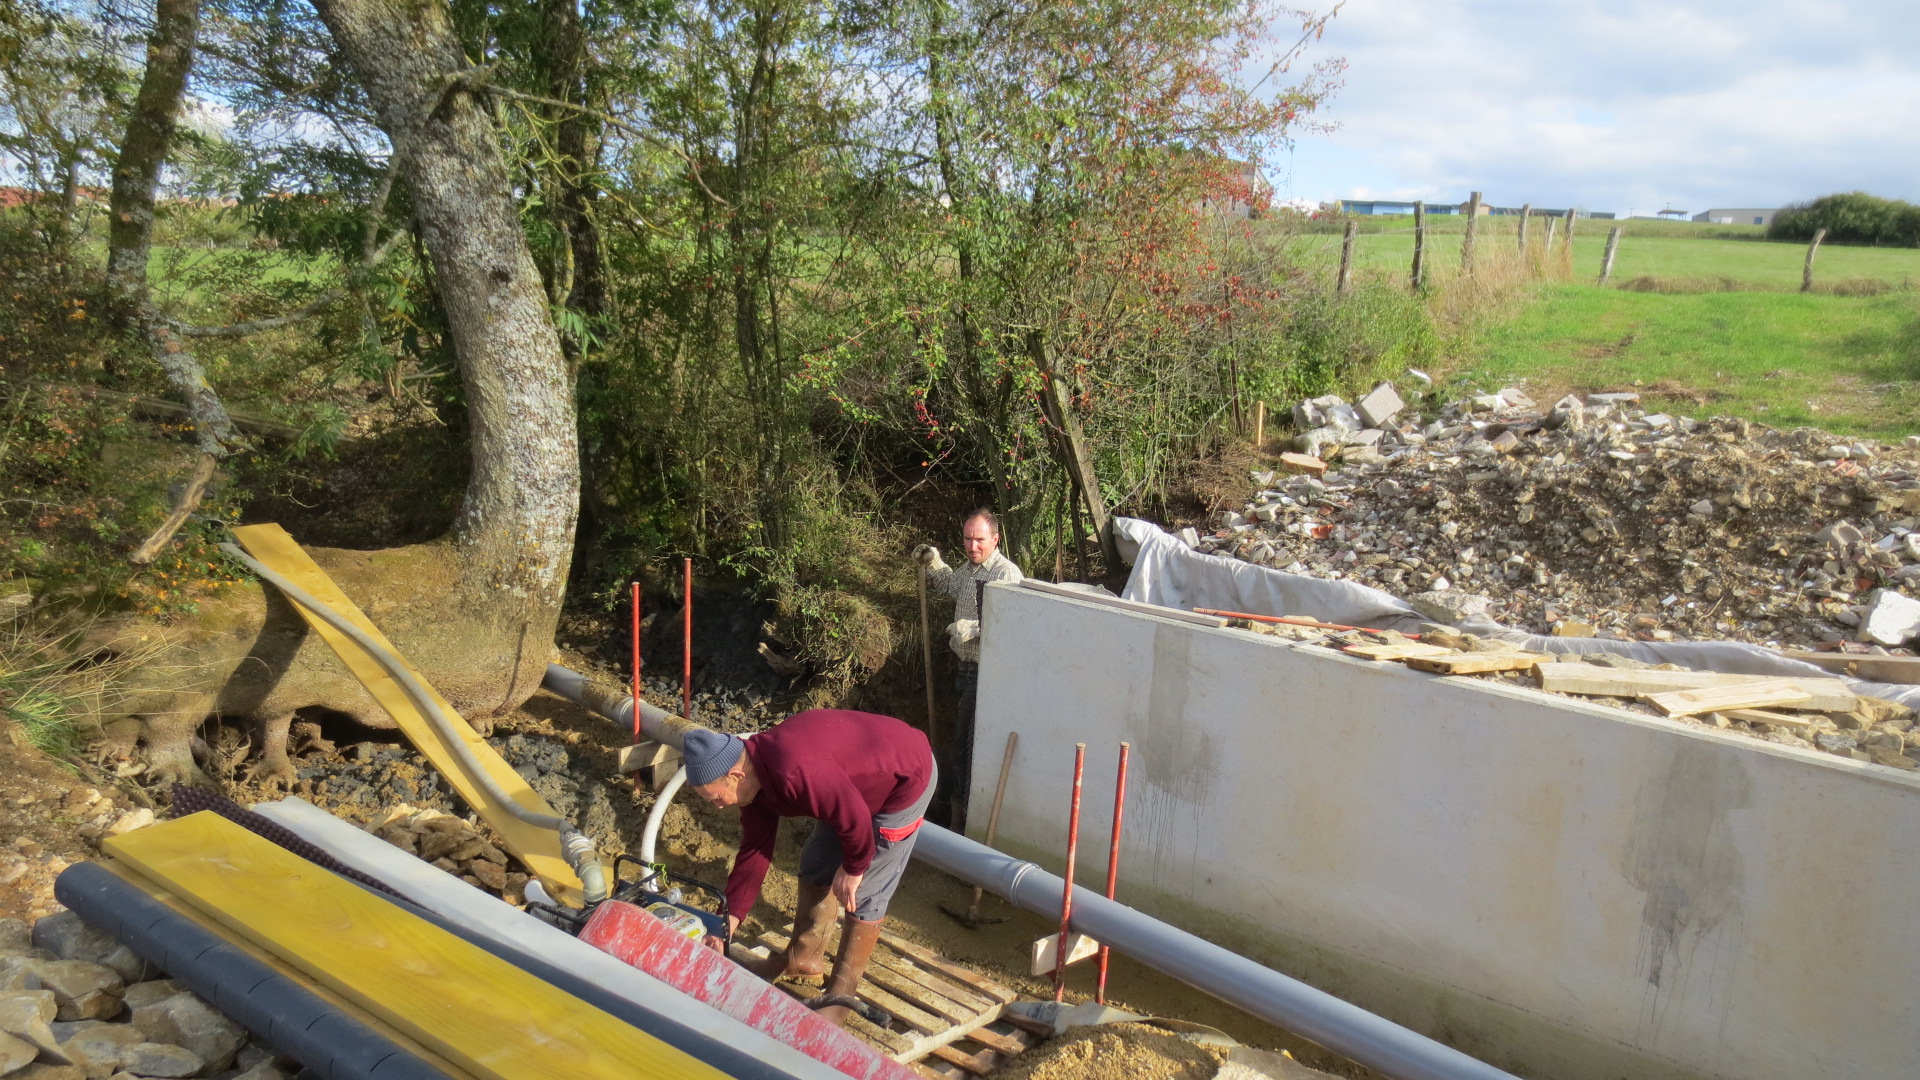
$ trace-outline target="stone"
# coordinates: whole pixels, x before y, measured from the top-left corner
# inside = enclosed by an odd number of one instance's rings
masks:
[[[1292,408],[1292,420],[1297,430],[1305,431],[1324,426],[1326,422],[1326,415],[1312,400],[1304,400]]]
[[[469,872],[489,889],[498,892],[506,887],[506,872],[504,868],[484,859],[475,859],[468,864]]]
[[[1282,471],[1290,474],[1314,476],[1322,476],[1327,470],[1327,462],[1315,456],[1293,453],[1282,453],[1279,463]]]
[[[1370,447],[1378,445],[1386,433],[1378,428],[1369,427],[1349,434],[1343,441],[1344,445],[1348,447]]]
[[[52,991],[36,989],[0,992],[0,1031],[30,1043],[51,1059],[64,1064],[67,1060],[50,1026],[57,1013],[57,1001]]]
[[[1468,411],[1479,412],[1497,411],[1505,407],[1507,403],[1505,399],[1499,395],[1478,395],[1469,399],[1467,405]]]
[[[18,1071],[34,1061],[40,1052],[38,1047],[16,1036],[0,1031],[0,1077]]]
[[[1920,602],[1891,589],[1881,588],[1872,594],[1869,608],[1862,620],[1858,636],[1860,641],[1868,641],[1888,646],[1902,645],[1920,633]]]
[[[151,1041],[169,1043],[186,1048],[203,1058],[208,1069],[216,1071],[226,1068],[245,1041],[245,1031],[238,1024],[219,1013],[192,993],[181,993],[136,1012],[135,1021]]]
[[[135,983],[153,976],[157,971],[136,953],[110,936],[86,925],[75,912],[65,911],[40,919],[33,928],[33,943],[63,959],[95,963],[111,968],[127,983]]]
[[[200,1056],[181,1046],[148,1042],[130,1044],[120,1056],[121,1068],[134,1076],[167,1080],[177,1080],[197,1075],[206,1066]]]
[[[79,960],[49,960],[15,957],[0,963],[0,989],[45,989],[53,992],[58,1003],[58,1020],[109,1019],[121,1013],[125,980],[113,969],[104,965]]]
[[[0,918],[0,956],[20,954],[31,947],[31,932],[26,922],[16,918]]]
[[[1197,550],[1200,546],[1200,540],[1197,530],[1192,527],[1185,527],[1180,530],[1179,535],[1180,540],[1189,548]]]
[[[1356,411],[1367,428],[1382,428],[1406,406],[1390,381],[1382,381],[1355,405]]]
[[[1818,748],[1837,755],[1848,756],[1857,749],[1857,741],[1854,737],[1836,732],[1814,732],[1813,741]]]
[[[173,979],[158,979],[129,985],[124,991],[123,998],[128,1009],[137,1010],[155,1004],[168,998],[188,990],[184,985]]]
[[[1573,637],[1588,638],[1596,636],[1596,629],[1591,624],[1570,620],[1564,620],[1552,626],[1552,635],[1560,637]]]
[[[1860,529],[1847,521],[1841,520],[1827,526],[1814,535],[1814,541],[1842,550],[1851,545],[1864,542],[1865,536]]]
[[[153,824],[156,818],[152,809],[142,807],[131,810],[119,816],[108,828],[108,835],[119,836]]]
[[[28,1065],[22,1069],[8,1075],[7,1080],[90,1080],[85,1068],[74,1064],[40,1062]]]
[[[1703,499],[1696,502],[1689,507],[1689,513],[1703,517],[1712,517],[1717,511],[1716,504],[1710,499]]]
[[[123,1052],[129,1047],[146,1041],[143,1033],[132,1024],[117,1024],[99,1023],[64,1040],[60,1045],[78,1062],[104,1065],[110,1068],[126,1068]]]
[[[1505,454],[1513,453],[1520,445],[1520,438],[1512,430],[1505,430],[1487,442],[1497,452]]]
[[[1639,403],[1640,395],[1636,392],[1607,392],[1587,395],[1586,400],[1589,406],[1600,405],[1617,407]]]
[[[1508,387],[1500,390],[1498,396],[1504,400],[1508,406],[1523,409],[1534,407],[1535,403],[1530,397],[1518,388]]]
[[[1470,616],[1487,614],[1492,605],[1489,599],[1480,595],[1442,588],[1436,588],[1429,591],[1416,594],[1407,598],[1407,602],[1424,617],[1436,622],[1456,625]]]
[[[1326,416],[1326,426],[1344,434],[1359,430],[1364,426],[1357,412],[1353,407],[1338,399],[1333,400],[1338,403],[1324,406],[1323,410]]]
[[[255,1064],[245,1071],[234,1076],[231,1080],[289,1080],[289,1073],[277,1066],[273,1060],[267,1060]]]

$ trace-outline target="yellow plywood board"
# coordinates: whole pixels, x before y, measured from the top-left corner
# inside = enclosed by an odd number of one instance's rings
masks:
[[[436,726],[414,706],[403,690],[367,652],[349,638],[296,604],[303,618],[392,717],[412,743],[558,900],[576,907],[584,903],[581,882],[563,856],[556,832],[531,825],[510,814],[469,777]],[[349,620],[398,657],[398,651],[286,531],[276,524],[235,527],[233,534],[252,556]],[[462,719],[457,725],[460,736],[498,786],[521,806],[549,816],[555,811]],[[429,686],[436,700],[457,718],[458,714]]]
[[[212,813],[204,811],[106,841],[108,852],[199,910],[482,1080],[627,1080],[639,1076],[667,1080],[722,1080],[727,1074],[311,863]]]

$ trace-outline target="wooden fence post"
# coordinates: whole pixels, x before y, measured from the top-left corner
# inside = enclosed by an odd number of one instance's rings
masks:
[[[1264,430],[1266,415],[1266,406],[1264,400],[1258,400],[1256,404],[1254,445],[1256,450],[1264,448]]]
[[[1543,256],[1550,257],[1552,253],[1559,219],[1558,217],[1548,217],[1546,223],[1546,231],[1543,241]]]
[[[1800,291],[1804,293],[1813,291],[1815,256],[1827,232],[1826,228],[1818,228],[1814,233],[1806,253],[1803,271],[1803,279]]]
[[[1414,206],[1414,248],[1411,275],[1411,288],[1417,291],[1425,286],[1425,252],[1427,233],[1427,220],[1426,209],[1423,201],[1415,201]]]
[[[1565,212],[1561,254],[1560,261],[1562,270],[1570,277],[1572,272],[1572,256],[1576,217],[1575,210],[1570,208]]]
[[[1350,219],[1346,223],[1343,238],[1336,287],[1337,294],[1344,295],[1349,291],[1353,250],[1357,229],[1357,222]]]
[[[1623,231],[1623,226],[1614,226],[1610,231],[1604,251],[1602,268],[1597,283],[1602,286],[1606,285],[1612,273],[1619,240]]]
[[[1524,204],[1521,209],[1517,232],[1517,241],[1519,250],[1523,256],[1528,252],[1529,221],[1531,213],[1531,204]]]
[[[1473,191],[1470,196],[1466,211],[1468,218],[1465,229],[1462,250],[1462,269],[1468,276],[1472,275],[1474,267],[1474,253],[1476,233],[1482,194],[1478,191]]]

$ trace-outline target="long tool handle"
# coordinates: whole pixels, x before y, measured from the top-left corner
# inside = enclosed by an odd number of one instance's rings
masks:
[[[1120,852],[1130,750],[1130,742],[1122,741],[1119,748],[1115,797],[1105,893],[1105,899],[1114,900],[1116,891],[1118,863]],[[1098,956],[1098,978],[1095,1001],[1099,1004],[1106,1004],[1106,987],[1111,949],[1102,943]]]
[[[1075,867],[1077,851],[1086,744],[1077,742],[1075,756],[1064,882],[1062,892],[1060,928],[1056,952],[1056,966],[1054,972],[1054,1001],[1064,1002],[1064,983],[1068,964]]]
[[[691,642],[693,631],[693,572],[692,559],[688,556],[684,559],[683,612],[683,715],[689,721],[693,720],[691,677],[692,673]]]
[[[922,636],[922,645],[928,736],[930,745],[937,747],[934,680],[932,664],[932,645],[927,590],[927,568],[923,564],[917,568],[918,595]]]
[[[1019,734],[1015,731],[1009,731],[985,835],[986,846],[992,847],[997,831],[997,827],[1009,776],[1011,763],[1017,744]],[[982,887],[976,886],[968,912],[970,918],[976,917],[984,891]]]
[[[642,740],[641,718],[642,682],[642,592],[640,583],[636,581],[631,584],[632,656],[631,661],[632,687],[632,742],[637,746]],[[636,793],[641,789],[641,771],[636,769],[633,774],[633,788]]]

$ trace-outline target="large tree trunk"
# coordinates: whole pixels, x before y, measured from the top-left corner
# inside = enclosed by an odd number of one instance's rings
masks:
[[[461,562],[459,606],[471,632],[513,652],[501,701],[510,709],[535,692],[542,677],[566,582],[577,514],[579,477],[574,406],[566,368],[539,274],[518,219],[505,163],[490,120],[461,82],[467,67],[444,4],[436,0],[321,0],[315,5],[369,92],[410,190],[420,235],[429,254],[463,377],[471,424],[472,474],[452,539]]]
[[[389,137],[435,277],[462,374],[470,421],[472,469],[464,502],[451,536],[433,543],[371,552],[314,549],[311,554],[445,697],[484,730],[485,718],[514,709],[535,692],[544,674],[570,565],[578,498],[578,458],[572,393],[544,289],[518,219],[496,133],[462,81],[464,62],[442,0],[322,0],[316,5],[366,87]],[[285,748],[288,723],[300,710],[325,709],[382,728],[393,723],[279,596],[250,588],[160,630],[173,661],[124,689],[129,714],[142,716],[155,776],[181,778],[194,772],[189,737],[209,712],[254,717],[262,724],[260,773],[292,779]],[[150,642],[151,626],[106,627],[102,636]],[[124,276],[133,279],[130,243]]]

